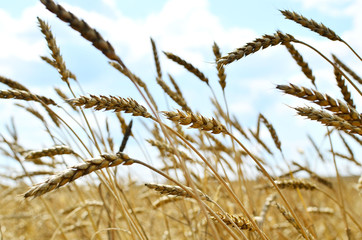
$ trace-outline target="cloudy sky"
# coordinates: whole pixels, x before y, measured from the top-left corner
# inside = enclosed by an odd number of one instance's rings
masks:
[[[284,18],[278,10],[282,9],[293,10],[326,25],[331,28],[353,47],[357,52],[362,53],[362,17],[360,13],[362,2],[357,0],[275,0],[244,1],[188,0],[151,1],[145,0],[97,0],[93,1],[69,0],[60,0],[59,3],[99,31],[115,48],[117,53],[132,71],[143,79],[157,98],[157,102],[166,109],[174,110],[177,106],[170,101],[166,102],[163,94],[155,80],[156,73],[151,50],[150,37],[154,39],[157,45],[164,75],[171,73],[179,83],[190,105],[206,116],[211,116],[213,108],[210,102],[211,91],[205,85],[178,65],[166,59],[160,51],[168,51],[180,56],[195,65],[209,77],[212,85],[221,101],[222,97],[213,61],[212,45],[215,40],[224,54],[264,34],[272,34],[277,30],[281,30],[309,43],[317,48],[329,57],[332,52],[360,74],[360,62],[342,43],[332,42]],[[49,54],[46,43],[38,27],[36,17],[38,16],[50,24],[68,68],[77,75],[78,80],[86,93],[131,97],[143,101],[131,82],[119,74],[107,63],[107,59],[76,32],[48,12],[38,0],[17,0],[0,2],[0,74],[20,82],[37,93],[49,96],[54,96],[53,86],[67,89],[60,79],[56,71],[40,60],[40,56]],[[306,79],[286,50],[280,45],[259,52],[226,67],[227,79],[226,93],[231,112],[236,115],[245,128],[255,129],[258,112],[263,113],[273,124],[281,140],[288,159],[294,159],[299,151],[303,149],[312,168],[318,167],[314,161],[316,158],[305,135],[310,134],[322,148],[328,148],[328,143],[323,137],[326,128],[297,116],[289,106],[304,106],[306,102],[282,94],[275,89],[276,84],[285,84],[292,83],[311,88],[310,80]],[[16,116],[15,121],[19,129],[20,141],[34,148],[49,146],[46,142],[42,141],[40,132],[34,129],[44,129],[29,118],[29,114],[20,112],[10,101],[3,100],[0,105],[0,110],[3,114],[1,130],[4,133],[4,126],[10,122],[10,116]],[[318,89],[338,98],[342,97],[336,87],[332,68],[311,50],[301,46],[296,46],[310,65],[316,78]],[[351,165],[345,167],[345,160],[340,160],[345,172],[360,173]],[[261,133],[266,142],[270,143],[268,132],[264,129]],[[360,103],[362,99],[351,89],[355,102]],[[345,153],[345,149],[341,145],[340,152]]]

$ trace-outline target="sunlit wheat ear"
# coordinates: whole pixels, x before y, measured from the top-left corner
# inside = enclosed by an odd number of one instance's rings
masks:
[[[302,56],[294,47],[290,42],[286,42],[282,44],[287,48],[287,49],[293,58],[296,62],[301,68],[302,72],[304,73],[306,77],[310,79],[313,85],[315,85],[315,77],[312,72],[312,71],[308,65],[308,63],[304,61],[303,57]]]
[[[253,226],[249,220],[241,216],[236,215],[227,213],[227,217],[225,214],[221,213],[217,213],[220,218],[225,224],[230,225],[234,227],[234,223],[239,229],[244,230],[255,231],[254,227]],[[211,216],[211,220],[212,218],[214,221],[218,221],[217,220],[215,217]]]
[[[333,98],[326,94],[323,94],[315,90],[310,89],[302,87],[299,87],[293,84],[288,85],[277,85],[276,88],[281,90],[288,94],[301,98],[308,100],[323,107],[325,109],[335,113],[341,118],[353,125],[358,127],[362,126],[362,118],[361,114],[356,111],[353,107],[349,106],[342,101],[341,100],[337,100]]]
[[[75,154],[75,153],[70,147],[63,145],[59,145],[61,146],[56,146],[49,148],[44,149],[35,151],[31,151],[26,154],[25,157],[27,159],[31,159],[45,157],[45,156],[50,157],[57,155],[71,154]]]
[[[312,19],[308,19],[305,17],[296,13],[296,12],[286,10],[282,10],[280,11],[285,17],[285,18],[293,21],[321,35],[322,36],[326,37],[331,40],[336,41],[336,40],[341,41],[343,41],[335,32],[321,23],[319,24],[313,20]]]
[[[194,197],[180,187],[178,186],[168,185],[160,184],[146,183],[145,186],[156,191],[161,193],[162,194],[174,196],[179,196],[188,198],[192,198]],[[202,191],[198,190],[197,189],[197,193],[202,200],[211,201],[211,199],[205,194]],[[192,192],[193,192],[193,189],[188,187],[185,187]]]
[[[362,128],[354,126],[340,117],[335,115],[330,114],[325,111],[313,109],[314,108],[302,107],[298,107],[300,108],[295,108],[295,109],[299,115],[304,116],[305,116],[310,119],[313,120],[320,122],[327,126],[331,126],[344,131],[348,133],[355,133],[361,135],[362,135]]]
[[[338,58],[334,55],[332,54],[333,59],[337,64],[339,66],[355,79],[359,84],[362,84],[362,78],[346,65]]]
[[[29,189],[24,195],[25,198],[32,197],[37,197],[60,187],[81,177],[89,174],[97,170],[109,167],[113,167],[121,164],[128,165],[132,164],[133,160],[127,155],[123,153],[117,153],[116,155],[108,154],[103,154],[98,158],[91,159],[87,160],[83,163],[74,166],[49,178],[44,182],[36,185]]]
[[[116,61],[123,64],[119,57],[116,54],[113,47],[109,42],[104,40],[102,36],[94,29],[92,28],[83,20],[78,19],[74,14],[66,10],[60,5],[51,0],[40,0],[50,12],[54,13],[57,17],[63,21],[68,23],[72,28],[80,33],[82,37],[83,37],[89,41],[108,58]]]
[[[146,118],[152,118],[151,114],[147,112],[146,108],[135,101],[131,98],[127,98],[127,99],[119,97],[112,96],[106,97],[108,96],[100,96],[90,95],[90,97],[82,96],[78,98],[68,100],[69,103],[76,106],[81,106],[85,108],[93,108],[96,110],[112,110],[116,112],[123,111],[127,113],[131,113],[135,116],[142,116]]]
[[[30,93],[30,92],[22,90],[0,90],[0,98],[9,99],[16,99],[28,101],[35,101],[40,102],[47,105],[58,105],[52,99],[42,96]]]
[[[2,76],[0,74],[0,82],[10,87],[15,90],[29,91],[26,87],[21,84],[20,83],[10,79]]]
[[[166,56],[166,57],[182,66],[190,72],[192,73],[199,78],[199,79],[207,84],[209,84],[209,80],[200,70],[195,67],[190,63],[187,62],[181,58],[180,57],[168,52],[164,52],[164,53]]]
[[[206,131],[213,131],[211,132],[215,134],[224,133],[228,133],[226,127],[219,122],[213,118],[214,119],[209,119],[202,116],[187,112],[188,113],[186,113],[179,111],[175,112],[169,111],[164,111],[163,113],[166,117],[168,119],[174,122],[178,123],[182,125],[188,125],[193,124],[189,127],[194,128],[195,128]]]
[[[247,56],[248,55],[256,52],[260,50],[268,48],[270,46],[274,46],[280,44],[284,44],[284,43],[293,41],[295,39],[292,35],[288,34],[283,34],[282,32],[278,31],[273,35],[264,35],[260,38],[255,39],[253,42],[248,43],[242,47],[235,50],[222,57],[217,60],[217,64],[227,65],[242,58]]]

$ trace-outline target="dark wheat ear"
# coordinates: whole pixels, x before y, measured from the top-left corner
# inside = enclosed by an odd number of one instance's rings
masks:
[[[326,37],[331,40],[336,41],[343,41],[335,32],[321,23],[316,22],[312,19],[308,19],[305,17],[293,11],[284,10],[280,10],[280,11],[284,16],[285,18],[293,21],[317,33],[322,36]]]
[[[99,32],[92,28],[83,20],[78,19],[74,14],[66,10],[60,5],[51,0],[40,0],[50,12],[54,13],[57,17],[63,21],[68,23],[72,28],[80,33],[82,37],[83,37],[92,43],[94,47],[101,51],[106,57],[119,63],[124,67],[125,67],[123,63],[120,58],[116,54],[112,45],[107,41],[103,39]]]

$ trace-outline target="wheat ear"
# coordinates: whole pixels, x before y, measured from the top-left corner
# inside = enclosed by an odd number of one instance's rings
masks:
[[[182,66],[190,72],[194,74],[196,76],[202,81],[209,85],[209,81],[207,77],[198,69],[191,64],[181,58],[180,57],[168,52],[164,52],[164,53],[166,56],[166,57]]]
[[[310,79],[313,85],[315,85],[315,77],[312,72],[312,71],[308,65],[308,63],[304,61],[303,57],[302,56],[295,48],[290,42],[286,42],[283,44],[287,49],[288,51],[296,62],[301,68],[302,72],[304,73],[306,77]]]
[[[221,64],[217,63],[216,67],[217,67],[218,74],[217,74],[219,79],[219,83],[223,91],[225,89],[226,85],[226,75],[224,66]],[[221,58],[222,57],[219,46],[218,46],[215,41],[214,44],[212,48],[215,58],[216,63],[220,57]]]
[[[150,118],[152,117],[150,113],[148,113],[145,107],[137,103],[134,99],[130,98],[125,99],[120,97],[110,96],[109,97],[105,96],[100,96],[90,95],[90,97],[82,96],[78,98],[68,100],[69,103],[76,106],[82,106],[86,108],[93,108],[96,110],[114,110],[115,112],[124,111],[127,113],[131,113],[135,116],[142,116],[146,118]]]
[[[108,154],[103,154],[98,158],[91,159],[87,160],[83,163],[74,166],[64,171],[52,176],[45,181],[34,186],[27,191],[24,195],[25,198],[33,197],[37,197],[58,188],[79,178],[80,177],[87,175],[97,170],[105,168],[112,167],[116,166],[120,164],[128,165],[133,163],[133,160],[127,155],[123,153],[117,153],[116,155]]]
[[[55,3],[51,0],[40,0],[50,12],[54,13],[57,17],[63,21],[68,23],[72,28],[80,33],[82,37],[83,37],[92,43],[94,47],[101,51],[104,55],[110,59],[119,62],[123,67],[124,65],[121,60],[116,54],[113,47],[109,42],[104,40],[102,36],[94,29],[92,28],[83,20],[78,19],[74,14],[70,12],[65,10],[61,5]]]
[[[288,94],[301,98],[308,100],[323,107],[327,110],[334,112],[341,118],[347,121],[354,126],[362,126],[362,116],[352,107],[344,103],[340,100],[336,100],[328,95],[326,93],[325,95],[315,90],[310,89],[302,87],[299,87],[293,84],[288,85],[277,85],[276,89],[277,88],[283,91]]]
[[[335,115],[332,115],[326,112],[327,111],[318,110],[308,107],[298,107],[300,108],[295,108],[295,109],[299,115],[308,117],[309,119],[318,121],[322,123],[327,126],[332,126],[344,131],[348,133],[356,133],[360,135],[362,135],[362,128],[354,126],[342,118]]]
[[[270,135],[271,135],[274,142],[276,146],[280,151],[281,152],[282,152],[281,145],[281,143],[277,134],[276,133],[276,132],[272,124],[266,119],[264,115],[260,113],[259,116],[261,121],[262,121],[269,131]]]
[[[333,59],[335,63],[336,63],[350,75],[360,84],[362,84],[362,78],[352,70],[346,65],[338,58],[334,55],[332,54]]]
[[[227,215],[220,213],[217,212],[217,214],[220,218],[225,224],[234,226],[234,223],[239,229],[244,230],[255,231],[254,227],[253,226],[249,220],[241,216],[227,213]],[[211,216],[211,220],[212,219],[215,221],[217,221],[215,217]]]
[[[334,73],[337,83],[338,87],[339,87],[343,96],[343,98],[349,105],[355,109],[356,109],[356,105],[354,103],[352,97],[351,99],[351,94],[348,89],[345,83],[345,81],[342,76],[342,75],[338,69],[334,68]]]
[[[42,96],[30,93],[30,92],[22,90],[0,90],[0,98],[9,99],[16,99],[28,101],[35,101],[48,105],[57,105],[52,99]]]
[[[25,91],[31,92],[27,89],[27,88],[18,82],[15,81],[8,78],[4,77],[0,75],[0,82],[14,89]]]
[[[193,124],[189,127],[193,128],[197,128],[206,131],[212,131],[212,133],[216,134],[223,133],[227,133],[227,131],[226,127],[219,122],[213,118],[214,119],[209,119],[202,116],[191,113],[190,112],[184,113],[178,110],[177,112],[168,111],[164,111],[163,114],[170,120],[174,122],[178,123],[182,125],[186,125]]]
[[[308,19],[305,17],[293,11],[283,10],[279,11],[285,16],[285,18],[293,21],[321,35],[322,36],[326,37],[331,40],[336,41],[343,41],[335,32],[321,23],[319,24],[313,20],[312,19]]]
[[[307,234],[308,238],[303,234],[303,231],[296,222],[296,221],[293,217],[290,212],[285,209],[284,207],[279,204],[275,202],[274,201],[274,205],[289,223],[305,238],[308,239],[315,239],[309,232],[307,229],[304,229],[304,232]]]
[[[178,186],[168,185],[160,184],[146,183],[145,186],[147,187],[163,194],[174,196],[179,196],[188,198],[192,198],[194,197],[180,187]],[[202,200],[211,201],[209,202],[213,201],[205,194],[202,191],[198,190],[197,189],[197,193]],[[193,192],[193,189],[188,187],[186,187],[189,191]]]
[[[248,55],[256,52],[260,50],[268,48],[270,46],[274,46],[280,44],[284,44],[285,42],[289,42],[295,40],[295,39],[292,35],[288,34],[283,34],[282,32],[278,31],[273,35],[264,35],[260,38],[255,39],[253,42],[248,43],[242,47],[237,49],[218,59],[217,64],[226,65],[238,60]]]
[[[46,157],[51,157],[57,155],[71,154],[75,154],[75,153],[70,147],[63,145],[58,145],[60,146],[55,146],[53,147],[40,150],[32,151],[28,152],[25,156],[25,159],[34,159],[43,157],[48,156]]]

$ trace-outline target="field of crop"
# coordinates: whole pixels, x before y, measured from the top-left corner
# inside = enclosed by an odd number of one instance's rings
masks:
[[[22,137],[15,124],[7,127],[8,132],[1,134],[0,144],[1,158],[13,163],[6,172],[0,176],[0,239],[212,239],[362,239],[362,176],[342,176],[337,161],[342,159],[352,167],[361,169],[362,115],[359,111],[362,79],[344,62],[334,55],[327,56],[311,45],[279,30],[270,35],[263,35],[227,54],[222,53],[217,43],[209,47],[215,57],[215,77],[209,79],[200,69],[174,53],[158,51],[155,40],[151,40],[156,79],[169,101],[179,105],[177,110],[161,109],[159,96],[155,96],[142,79],[126,65],[127,60],[117,55],[113,46],[95,28],[51,0],[40,0],[48,10],[70,26],[69,31],[76,31],[109,59],[109,64],[124,78],[128,79],[139,92],[143,102],[131,96],[108,96],[77,93],[83,91],[75,75],[66,65],[52,29],[45,19],[37,18],[39,26],[49,48],[50,55],[41,57],[44,62],[57,70],[62,84],[68,87],[67,93],[56,86],[57,99],[39,95],[18,81],[0,75],[0,82],[3,86],[0,95],[1,104],[12,104],[40,122],[52,141],[39,143],[42,149],[30,149],[18,140]],[[334,167],[334,177],[323,177],[305,161],[286,155],[273,123],[261,112],[258,117],[256,130],[246,129],[229,109],[225,90],[228,84],[227,66],[254,53],[263,54],[263,49],[277,45],[286,48],[292,57],[285,61],[295,61],[313,87],[309,88],[291,83],[287,85],[276,85],[276,94],[285,94],[304,100],[309,106],[289,106],[307,121],[315,121],[325,126],[325,140],[329,145],[329,152],[322,151],[311,137],[305,139],[315,151],[315,160],[327,165],[327,157]],[[206,116],[187,99],[171,73],[166,75],[158,54],[164,54],[168,59],[188,71],[190,76],[203,82],[210,92],[214,114]],[[332,96],[317,88],[312,69],[294,45],[303,45],[318,55],[334,69],[333,84],[337,85],[344,99]],[[292,11],[280,10],[284,17],[332,41],[338,41],[362,61],[358,53],[329,27]],[[131,172],[148,169],[161,181],[134,181]],[[274,170],[266,155],[280,159],[280,169],[289,169],[281,174]],[[128,145],[130,138],[136,142],[144,158],[135,157]],[[209,81],[218,81],[223,95],[218,97]],[[337,138],[349,154],[342,154],[334,143]],[[260,135],[261,129],[268,129],[269,143]],[[22,170],[21,174],[14,175],[11,171],[13,164]],[[143,129],[133,127],[133,121],[143,122]],[[144,135],[132,134],[138,131],[148,132]],[[127,177],[123,171],[131,167]],[[358,98],[353,98],[351,92],[358,94]],[[114,122],[119,130],[114,133]],[[121,142],[116,136],[122,133]]]

